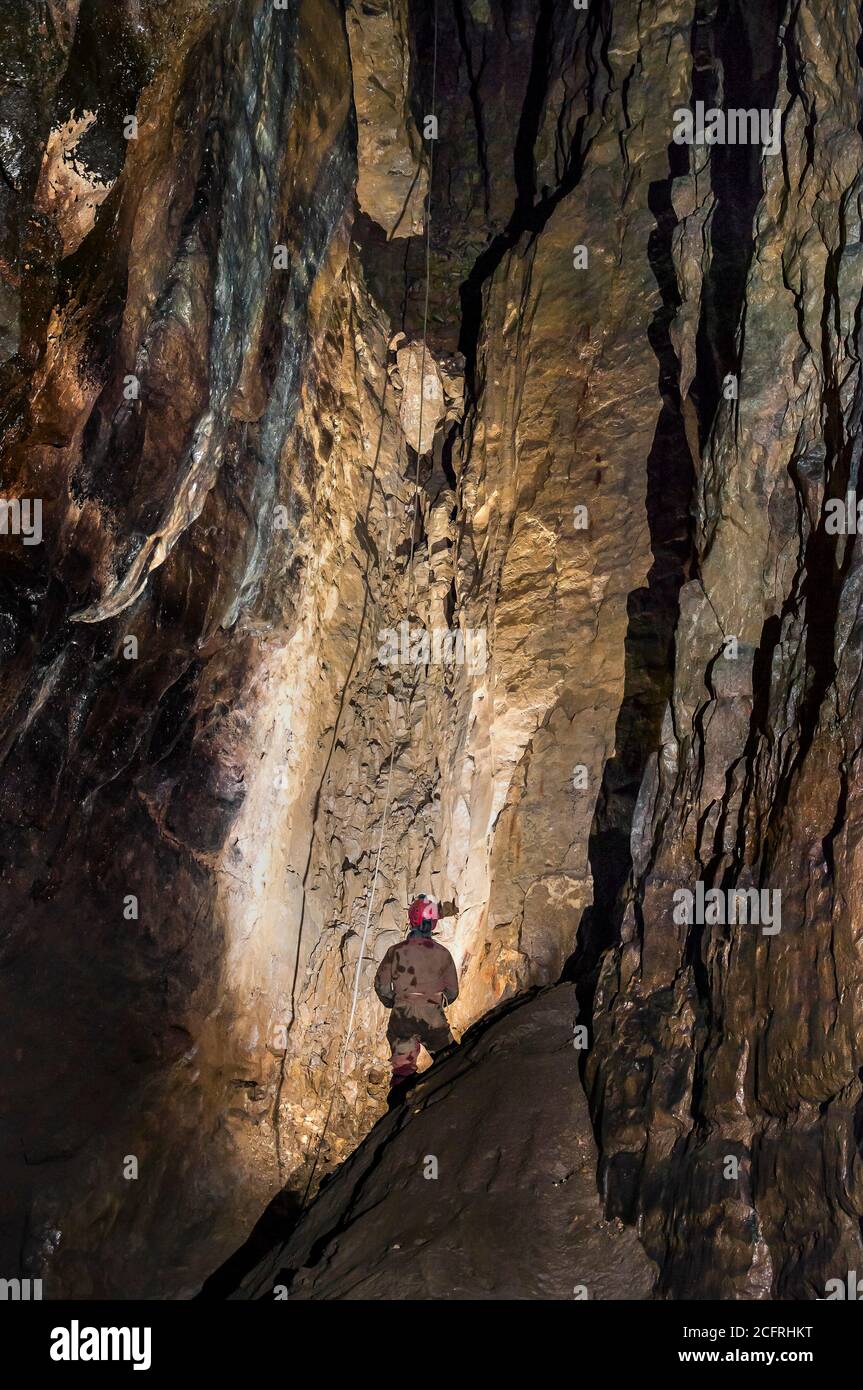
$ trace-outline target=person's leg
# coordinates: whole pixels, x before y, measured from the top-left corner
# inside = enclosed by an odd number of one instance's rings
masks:
[[[400,1038],[391,1044],[392,1054],[391,1058],[392,1078],[393,1085],[401,1083],[415,1075],[420,1047],[420,1037]]]
[[[416,1066],[419,1055],[420,1045],[419,1037],[409,1039],[399,1039],[391,1044],[392,1049],[391,1064],[392,1070],[391,1083],[387,1098],[388,1109],[392,1110],[400,1105],[416,1075]]]
[[[391,1059],[392,1077],[390,1097],[392,1101],[395,1088],[402,1088],[415,1076],[420,1047],[417,1022],[412,1009],[396,1005],[391,1011],[387,1034],[387,1038],[391,1048]]]
[[[421,1001],[421,1005],[417,1010],[417,1024],[420,1040],[434,1059],[455,1042],[442,1006],[430,1001]]]

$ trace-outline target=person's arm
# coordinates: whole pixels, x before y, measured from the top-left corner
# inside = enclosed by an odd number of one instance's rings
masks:
[[[393,948],[390,946],[379,966],[374,981],[374,988],[378,997],[385,1007],[392,1008],[394,1001],[394,988],[392,974],[392,956]]]
[[[459,992],[459,988],[458,977],[455,964],[449,952],[447,952],[448,962],[444,973],[443,984],[443,994],[446,1004],[450,1005],[458,998]]]

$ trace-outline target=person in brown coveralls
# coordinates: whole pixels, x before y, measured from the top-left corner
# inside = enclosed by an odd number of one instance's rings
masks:
[[[406,939],[391,946],[380,963],[374,982],[375,991],[383,1004],[392,1010],[386,1036],[392,1050],[392,1083],[390,1103],[397,1099],[405,1083],[415,1075],[421,1043],[434,1056],[454,1042],[443,1007],[454,1002],[459,992],[457,972],[450,952],[431,938],[439,913],[436,902],[421,894],[411,905],[409,911],[410,929]]]

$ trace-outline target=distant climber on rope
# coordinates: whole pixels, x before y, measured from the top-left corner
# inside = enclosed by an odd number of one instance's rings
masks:
[[[434,1056],[454,1042],[443,1007],[454,1002],[460,993],[456,968],[450,951],[431,938],[440,913],[435,901],[421,894],[411,903],[408,914],[410,927],[406,939],[391,946],[379,966],[374,983],[375,991],[383,1004],[392,1010],[386,1036],[392,1050],[392,1084],[389,1096],[390,1107],[399,1101],[409,1081],[415,1074],[421,1043]]]

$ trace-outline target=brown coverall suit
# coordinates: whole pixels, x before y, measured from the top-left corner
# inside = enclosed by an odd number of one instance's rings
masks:
[[[421,1042],[433,1056],[453,1041],[442,1003],[452,1004],[458,996],[459,988],[455,964],[448,950],[428,937],[413,931],[407,939],[390,946],[379,967],[373,984],[381,1003],[392,1010],[386,1036],[392,1050],[392,1079],[395,1084],[415,1074]]]

